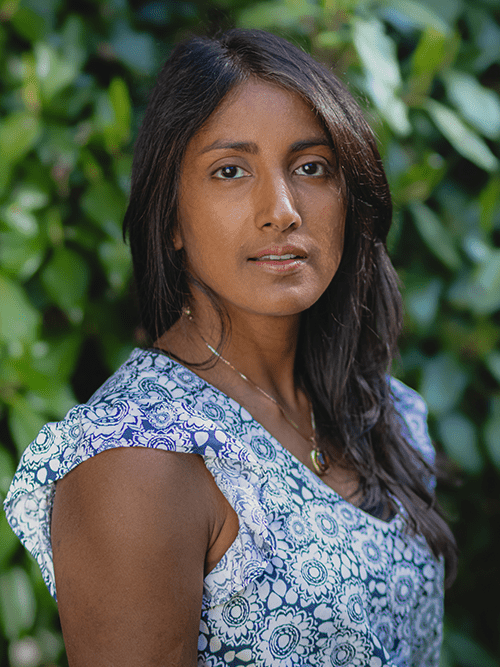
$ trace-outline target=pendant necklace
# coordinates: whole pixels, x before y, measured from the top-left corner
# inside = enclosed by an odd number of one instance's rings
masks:
[[[236,373],[248,384],[257,390],[264,396],[278,407],[282,415],[299,434],[305,440],[311,443],[312,447],[310,453],[310,457],[315,473],[319,476],[324,475],[330,467],[330,463],[327,455],[320,448],[316,439],[316,427],[313,409],[310,406],[310,415],[312,434],[309,438],[303,436],[297,424],[287,413],[278,401],[240,371],[227,360],[214,348],[206,341],[201,334],[199,334],[209,351]],[[190,309],[185,309],[184,312],[190,321],[194,322]]]

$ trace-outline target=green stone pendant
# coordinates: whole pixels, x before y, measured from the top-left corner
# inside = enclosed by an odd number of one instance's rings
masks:
[[[310,453],[311,460],[315,471],[318,476],[321,476],[325,474],[329,466],[328,460],[324,453],[313,448]]]

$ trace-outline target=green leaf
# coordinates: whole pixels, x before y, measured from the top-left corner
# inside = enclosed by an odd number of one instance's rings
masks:
[[[116,78],[111,82],[108,93],[101,93],[97,99],[96,110],[96,127],[103,133],[107,150],[110,152],[115,152],[125,143],[129,140],[130,136],[131,112],[131,106],[128,91],[125,84],[122,79]]]
[[[347,35],[337,30],[324,30],[326,31],[321,31],[316,35],[314,44],[317,48],[335,51],[344,47],[348,42]]]
[[[122,238],[121,226],[127,203],[124,193],[108,182],[103,182],[99,181],[92,184],[83,197],[81,203],[83,209],[108,235],[117,240]]]
[[[123,193],[128,197],[130,192],[132,164],[132,156],[129,154],[120,154],[113,157],[113,170],[116,181]]]
[[[21,3],[20,7],[15,13],[11,21],[12,25],[22,37],[32,43],[42,39],[46,36],[49,29],[49,24],[47,17],[44,13],[37,13],[30,8],[22,5],[26,3]]]
[[[446,35],[429,26],[424,32],[421,37],[411,59],[411,73],[407,85],[408,91],[405,95],[405,100],[410,106],[421,107],[423,100],[428,97],[432,87],[436,73],[449,67],[455,60],[460,47],[461,40],[459,34],[455,32],[450,36]]]
[[[500,307],[500,293],[496,290],[489,290],[484,287],[478,279],[477,275],[473,272],[469,272],[468,274],[460,276],[451,286],[447,295],[450,302],[456,307],[460,309],[468,309],[477,315],[489,315],[497,311]]]
[[[114,113],[115,121],[115,135],[118,147],[129,140],[130,136],[131,114],[131,104],[128,90],[123,79],[118,78],[114,78],[110,84],[109,95]]]
[[[419,4],[432,11],[436,15],[445,21],[446,25],[450,26],[454,25],[460,16],[466,8],[465,3],[468,0],[417,0]]]
[[[44,656],[38,641],[33,636],[23,636],[23,637],[10,642],[9,647],[8,655],[10,667],[35,667],[42,664],[44,660]]]
[[[45,382],[42,388],[37,391],[32,390],[27,394],[27,398],[36,408],[52,418],[61,419],[66,415],[71,408],[75,406],[78,402],[72,389],[69,385],[63,384],[59,381],[59,378],[55,381],[45,377]]]
[[[0,370],[3,381],[12,388],[24,388],[28,390],[25,397],[32,409],[37,413],[61,419],[77,401],[69,383],[69,376],[73,373],[77,357],[78,347],[74,347],[72,356],[68,358],[68,348],[74,341],[79,342],[79,337],[75,335],[71,338],[65,338],[60,345],[50,345],[43,341],[37,341],[19,357],[10,356],[3,360]]]
[[[401,136],[408,136],[412,130],[408,115],[408,109],[402,99],[396,96],[392,87],[385,81],[381,79],[377,79],[372,73],[368,73],[365,84],[366,90],[381,113],[386,121],[394,132]]]
[[[117,290],[123,290],[132,275],[132,268],[130,252],[127,246],[122,242],[117,241],[113,243],[108,242],[102,243],[99,247],[99,256],[105,268],[110,286]]]
[[[5,635],[10,638],[16,638],[23,632],[31,629],[35,620],[36,608],[36,603],[32,585],[25,571],[19,567],[15,566],[0,576],[0,605],[1,613],[0,617]]]
[[[430,411],[437,415],[443,415],[454,409],[458,404],[468,381],[468,377],[462,366],[458,363],[454,357],[448,353],[444,352],[426,362],[423,371],[422,381],[420,386],[420,390],[423,396],[426,401]]]
[[[475,274],[475,280],[487,293],[500,296],[500,250],[490,251],[486,256],[484,261],[479,266]]]
[[[0,152],[4,161],[8,163],[12,163],[17,162],[33,148],[40,138],[42,130],[40,119],[28,112],[15,112],[0,121]]]
[[[10,204],[1,210],[1,217],[4,222],[24,236],[33,238],[38,235],[39,227],[37,217],[32,212],[45,207],[49,201],[49,195],[43,190],[35,185],[25,185],[23,184],[14,191]]]
[[[271,0],[264,3],[255,3],[244,9],[238,14],[237,25],[241,27],[254,28],[267,30],[272,29],[276,29],[287,30],[293,32],[305,32],[306,25],[317,18],[321,15],[321,9],[317,5],[305,0]]]
[[[45,241],[39,237],[32,238],[28,238],[14,232],[6,232],[0,235],[0,264],[4,272],[22,281],[26,280],[32,276],[39,268],[43,260],[45,253]]]
[[[500,51],[500,29],[496,22],[490,17],[491,15],[484,13],[482,17],[481,26],[474,36],[475,45],[477,56],[473,62],[474,68],[476,72],[482,72],[491,65],[498,61],[498,54]]]
[[[444,642],[441,650],[439,663],[439,667],[456,667],[456,663],[454,662],[452,657]]]
[[[359,0],[320,0],[320,4],[323,6],[324,14],[326,14],[328,20],[333,13],[334,16],[338,13],[348,12],[352,13],[355,9],[364,3]]]
[[[9,206],[4,208],[1,212],[1,219],[14,230],[27,237],[32,238],[38,235],[39,229],[37,218],[31,211],[21,207],[17,203],[13,203]]]
[[[37,43],[34,48],[34,52],[36,60],[36,73],[40,84],[43,100],[48,103],[57,93],[72,83],[78,74],[78,70],[75,62],[58,55],[56,51],[50,45],[43,43]]]
[[[61,383],[68,383],[76,365],[82,341],[82,337],[81,332],[77,331],[71,334],[63,336],[50,341],[45,341],[42,343],[38,343],[33,351],[33,358],[31,362],[33,369],[49,377],[55,375]]]
[[[79,149],[75,136],[75,128],[68,126],[46,122],[44,140],[41,144],[38,150],[41,161],[45,164],[54,164],[56,168],[52,172],[52,177],[63,182],[67,179],[68,171],[72,169],[78,159]]]
[[[368,21],[361,19],[355,19],[353,26],[353,39],[358,54],[366,70],[372,73],[375,78],[386,82],[393,90],[401,85],[401,75],[396,50],[396,44],[385,32],[383,24],[375,19]]]
[[[442,281],[437,278],[431,280],[423,281],[420,285],[416,285],[405,289],[404,293],[405,297],[405,304],[410,315],[423,327],[427,327],[434,321],[437,311],[442,290]]]
[[[14,14],[18,11],[21,0],[0,0],[0,13],[2,17],[3,21],[11,21]]]
[[[440,438],[448,455],[459,465],[461,469],[470,474],[476,474],[480,473],[483,467],[484,463],[478,448],[477,435],[475,426],[470,419],[459,413],[454,412],[443,417],[438,422],[438,430]]]
[[[495,312],[500,306],[500,250],[489,250],[483,262],[479,263],[475,269],[465,276],[461,276],[450,288],[448,298],[456,306],[462,308],[468,308],[473,312],[479,315],[487,315]]]
[[[34,410],[25,397],[19,395],[8,399],[9,408],[8,415],[8,420],[10,431],[16,445],[18,454],[21,455],[29,444],[35,439],[47,420],[45,416]]]
[[[497,468],[500,470],[500,397],[496,396],[491,400],[490,415],[484,427],[484,437],[487,450],[491,459]],[[500,353],[496,353],[497,357],[495,360],[495,370],[499,373],[498,377],[500,377]]]
[[[404,15],[409,21],[413,27],[422,29],[426,28],[430,28],[445,36],[449,31],[449,26],[443,19],[426,4],[412,0],[383,0],[382,4],[385,7],[391,8]]]
[[[484,141],[471,129],[467,127],[454,111],[432,99],[428,99],[425,106],[431,117],[436,125],[442,133],[454,147],[456,151],[486,171],[494,171],[498,169],[499,165],[498,161]]]
[[[0,493],[5,497],[13,477],[15,470],[14,462],[10,453],[0,444]],[[0,542],[0,551],[1,549],[1,540]]]
[[[26,347],[23,354],[15,357],[11,355],[4,359],[0,371],[6,384],[10,385],[9,389],[15,388],[28,387],[33,391],[39,390],[53,384],[53,377],[50,375],[45,375],[37,371],[33,366],[33,359],[30,351],[37,346],[44,345],[40,341],[33,344],[30,348]]]
[[[382,23],[374,19],[367,21],[360,19],[355,19],[353,27],[353,40],[358,54],[366,72],[366,90],[393,130],[403,136],[408,135],[411,131],[407,108],[402,100],[396,94],[396,90],[401,86],[401,77],[397,55],[395,42],[386,34]]]
[[[452,317],[443,318],[439,312],[436,322],[439,326],[440,346],[460,356],[466,357],[470,360],[474,359],[481,360],[495,348],[500,339],[500,330],[490,319],[483,318],[479,321],[470,317],[468,323],[465,318],[458,318],[454,312]]]
[[[78,402],[72,390],[68,377],[74,370],[74,363],[67,372],[59,372],[60,365],[53,364],[49,368],[47,358],[41,371],[36,355],[46,353],[44,349],[48,347],[42,340],[31,346],[32,355],[25,355],[19,359],[12,358],[6,361],[2,369],[4,375],[9,378],[12,385],[28,388],[25,398],[34,411],[50,417],[60,419]],[[49,358],[54,359],[53,353]]]
[[[17,343],[20,341],[31,341],[35,339],[37,335],[38,328],[41,322],[41,317],[38,311],[33,308],[27,299],[23,291],[17,284],[5,277],[0,275],[0,340],[4,340],[10,343]]]
[[[64,644],[60,632],[58,632],[57,627],[52,631],[48,630],[44,628],[41,632],[37,632],[36,637],[36,641],[46,662],[52,665],[61,664],[60,657],[64,650]],[[56,603],[49,597],[45,605],[47,609],[51,609],[52,605]],[[47,590],[44,582],[42,582],[43,590]]]
[[[500,352],[493,351],[486,357],[485,361],[488,368],[499,384],[500,384]],[[500,441],[499,444],[500,447]]]
[[[414,76],[419,77],[426,74],[434,75],[435,72],[439,70],[448,57],[448,40],[445,34],[437,30],[433,27],[428,27],[423,33],[413,54],[412,61],[412,72]]]
[[[70,15],[67,19],[62,30],[62,49],[64,60],[72,62],[75,69],[79,71],[83,66],[87,57],[88,39],[88,28],[80,16],[74,15]]]
[[[409,203],[416,200],[423,201],[427,199],[444,176],[448,167],[442,157],[436,153],[429,153],[422,156],[422,161],[415,164],[401,165],[399,177],[395,184],[393,194],[396,201],[401,205]]]
[[[499,663],[489,655],[485,649],[469,637],[463,634],[455,632],[447,632],[447,645],[453,652],[455,659],[459,661],[460,667],[499,667]]]
[[[461,263],[460,257],[456,249],[453,237],[434,212],[424,204],[417,202],[409,205],[414,222],[421,237],[433,254],[437,257],[451,270],[456,270],[460,267]]]
[[[118,337],[104,333],[100,342],[104,356],[109,368],[113,370],[116,369],[126,361],[134,348],[134,345],[128,341],[124,343]]]
[[[13,165],[7,162],[7,161],[0,151],[0,197],[1,197],[8,185],[11,178],[13,169]]]
[[[65,248],[57,248],[48,264],[44,268],[41,275],[41,281],[48,296],[61,308],[69,314],[76,308],[80,308],[84,300],[90,279],[90,273],[88,265],[78,253]]]
[[[13,198],[13,202],[21,208],[28,210],[38,210],[45,207],[49,201],[49,197],[48,193],[35,185],[23,185],[15,191]]]
[[[481,85],[477,79],[469,74],[455,70],[450,70],[441,75],[446,86],[448,97],[459,110],[464,118],[481,133],[491,139],[497,139],[500,135],[500,98],[496,92]]]
[[[479,234],[474,230],[465,236],[462,243],[464,250],[472,261],[476,263],[481,263],[486,261],[491,256],[492,248],[486,243],[483,235]]]
[[[19,546],[19,540],[10,527],[3,511],[0,511],[0,572],[5,571],[5,566]]]
[[[494,174],[489,180],[487,184],[482,190],[479,198],[480,206],[480,220],[482,229],[486,232],[491,232],[494,224],[495,214],[500,210],[500,176]]]
[[[142,74],[152,74],[156,64],[156,52],[153,37],[149,34],[132,30],[129,25],[122,21],[117,21],[115,25],[111,43],[112,48],[117,57],[130,68],[135,71]]]

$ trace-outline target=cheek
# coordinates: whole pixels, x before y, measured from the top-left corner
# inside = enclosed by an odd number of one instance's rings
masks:
[[[207,262],[215,259],[219,262],[229,262],[238,260],[238,253],[249,233],[248,221],[245,216],[244,208],[236,203],[220,202],[215,203],[205,200],[204,205],[196,210],[192,210],[189,215],[185,217],[181,232],[184,242],[185,249],[191,248],[199,254],[203,254],[207,258]]]
[[[330,279],[335,275],[340,264],[342,257],[344,248],[345,224],[343,213],[339,211],[338,216],[333,217],[334,222],[329,227],[324,230],[321,241],[321,246],[326,254],[325,267]],[[330,212],[330,220],[332,218]]]
[[[185,250],[187,257],[197,252],[197,246],[203,247],[206,242],[203,235],[206,235],[206,222],[201,211],[202,209],[199,203],[191,197],[189,203],[185,199],[181,199],[178,206],[177,219],[177,224],[174,236],[174,246],[177,251],[182,248]]]
[[[248,202],[242,196],[236,197],[228,194],[223,197],[216,197],[213,201],[208,197],[205,198],[203,205],[206,214],[214,223],[221,226],[230,225],[233,220],[243,218],[247,211]]]
[[[323,221],[331,221],[323,226],[321,237],[325,248],[329,248],[333,256],[342,255],[344,245],[345,227],[345,210],[340,202],[335,204],[326,205],[322,208],[320,216]]]
[[[178,237],[185,254],[186,265],[190,272],[203,281],[209,284],[220,279],[220,275],[225,273],[237,254],[238,242],[227,226],[221,225],[220,221],[210,215],[201,216],[196,213],[194,217],[185,213],[180,220]]]

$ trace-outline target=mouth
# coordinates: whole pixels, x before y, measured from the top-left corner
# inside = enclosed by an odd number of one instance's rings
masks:
[[[306,266],[308,255],[304,249],[292,246],[273,246],[260,251],[253,257],[248,259],[256,269],[273,274],[287,275],[299,272]]]
[[[264,255],[255,258],[251,258],[250,261],[257,261],[255,262],[264,261],[287,261],[294,260],[305,259],[305,257],[293,254],[276,255],[272,254]]]
[[[289,246],[287,247],[270,247],[258,252],[254,257],[248,258],[254,262],[292,262],[306,259],[307,255],[303,249]]]

